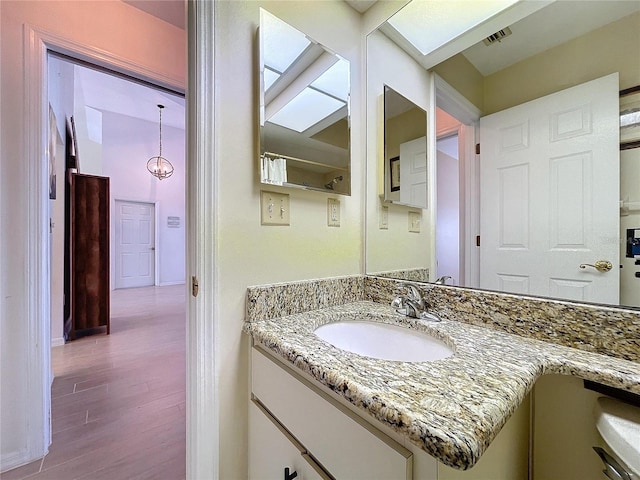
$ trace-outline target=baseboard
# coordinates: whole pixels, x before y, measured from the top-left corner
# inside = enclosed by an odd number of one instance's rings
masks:
[[[51,347],[55,347],[64,345],[65,343],[64,337],[60,337],[56,338],[52,338],[51,341]]]
[[[157,287],[158,286],[167,286],[180,285],[184,285],[185,283],[184,279],[183,281],[169,282],[164,282],[158,283]]]
[[[28,450],[23,450],[0,455],[0,473],[4,474],[13,469],[20,467],[37,460],[41,459],[43,457],[39,456],[31,459]]]

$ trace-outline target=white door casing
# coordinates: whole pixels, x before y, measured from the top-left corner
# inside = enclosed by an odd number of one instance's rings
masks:
[[[615,73],[482,118],[480,122],[481,155],[481,218],[480,287],[489,289],[581,301],[618,304],[619,290],[619,137],[618,74]],[[599,260],[609,260],[614,268],[609,272],[600,272],[593,268],[579,268],[580,264],[593,264]]]
[[[155,285],[155,207],[154,203],[135,202],[116,200],[115,225],[115,251],[116,255],[115,270],[115,288],[128,288]]]

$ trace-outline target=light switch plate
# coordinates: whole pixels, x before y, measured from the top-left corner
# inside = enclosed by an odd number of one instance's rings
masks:
[[[328,226],[333,227],[340,227],[340,200],[333,198],[328,198],[327,203],[327,222]]]
[[[387,206],[382,205],[381,207],[380,205],[379,216],[379,229],[388,229],[388,227],[389,207]]]
[[[261,225],[290,225],[290,202],[288,194],[266,191],[261,191]]]
[[[421,216],[421,212],[412,211],[408,211],[408,228],[409,232],[416,233],[420,233]]]

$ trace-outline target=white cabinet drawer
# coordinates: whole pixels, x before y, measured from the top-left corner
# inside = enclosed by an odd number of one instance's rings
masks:
[[[252,393],[304,446],[325,469],[337,479],[396,480],[407,480],[412,478],[412,456],[411,452],[361,419],[297,374],[290,371],[257,346],[252,351]]]
[[[254,480],[283,480],[285,476],[285,468],[289,468],[290,475],[296,474],[295,480],[325,480],[330,477],[316,471],[312,460],[295,440],[289,437],[286,432],[281,431],[279,426],[252,401],[249,407],[249,479]]]

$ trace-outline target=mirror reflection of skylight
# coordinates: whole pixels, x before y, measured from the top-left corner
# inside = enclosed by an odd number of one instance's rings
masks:
[[[302,132],[319,122],[326,117],[343,107],[345,103],[315,90],[311,88],[305,88],[302,92],[269,119],[270,122],[299,132]]]
[[[320,90],[343,100],[347,102],[349,91],[349,62],[344,59],[341,58],[331,67],[327,70],[310,85]]]
[[[264,70],[264,90],[267,91],[280,76],[280,74],[270,69],[265,67]]]
[[[427,0],[417,1],[413,0],[388,20],[389,24],[403,36],[424,55],[429,54],[478,24],[484,20],[493,16],[516,2],[518,0],[465,0],[461,1],[441,0]]]
[[[264,64],[279,72],[284,72],[311,43],[304,34],[270,14],[261,8],[261,26],[262,48],[263,58]]]

